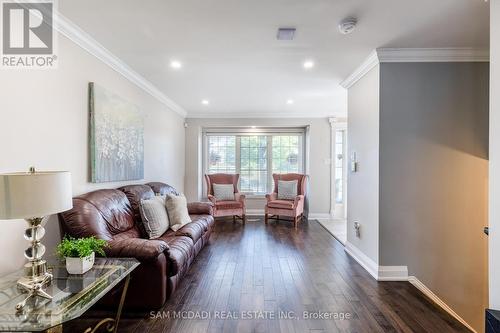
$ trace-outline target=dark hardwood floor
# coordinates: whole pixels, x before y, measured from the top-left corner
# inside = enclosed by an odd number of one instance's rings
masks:
[[[271,221],[267,227],[261,218],[250,218],[245,226],[231,221],[218,221],[210,244],[201,251],[181,285],[162,310],[153,314],[157,317],[153,319],[149,313],[140,315],[125,313],[119,327],[119,333],[170,332],[174,333],[215,332],[391,332],[469,332],[465,327],[422,295],[417,289],[407,282],[377,282],[358,264],[344,252],[343,246],[315,221],[299,224],[298,230],[293,230],[291,223]],[[75,325],[82,331],[91,323],[92,311],[87,318],[74,321],[70,332],[76,332]],[[186,316],[203,316],[208,317],[190,319],[166,318],[175,314]],[[330,315],[331,319],[305,318],[304,311],[311,315]],[[287,320],[285,313],[292,317]]]

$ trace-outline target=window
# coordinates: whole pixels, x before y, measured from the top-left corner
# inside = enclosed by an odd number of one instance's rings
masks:
[[[340,204],[343,203],[343,192],[344,170],[344,148],[345,130],[336,130],[335,135],[335,193],[335,197],[336,203]]]
[[[234,136],[210,136],[208,139],[208,152],[209,150],[208,159],[208,169],[209,173],[235,173],[236,169],[236,141]]]
[[[205,169],[207,173],[240,173],[240,191],[249,194],[262,195],[271,191],[273,187],[272,173],[304,173],[304,128],[280,132],[284,129],[271,132],[267,129],[249,131],[248,129],[243,129],[239,132],[233,129],[229,132],[225,133],[220,130],[205,130]],[[251,133],[255,131],[259,133]]]

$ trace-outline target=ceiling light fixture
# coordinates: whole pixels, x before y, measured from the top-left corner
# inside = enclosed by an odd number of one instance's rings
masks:
[[[310,69],[314,67],[314,62],[310,60],[308,60],[303,63],[303,67],[306,69]]]
[[[290,99],[289,99],[285,102],[289,105],[290,105],[294,104],[294,100]]]
[[[180,69],[182,67],[182,63],[176,60],[174,60],[170,62],[170,67],[174,69]]]
[[[209,105],[209,101],[205,99],[200,102],[204,105]]]

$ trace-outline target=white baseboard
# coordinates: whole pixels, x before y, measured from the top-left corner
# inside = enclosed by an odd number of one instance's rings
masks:
[[[264,209],[246,209],[246,215],[264,215]]]
[[[332,218],[332,216],[328,213],[309,213],[308,219],[325,220],[333,219]]]
[[[418,289],[425,295],[444,310],[473,332],[477,333],[477,331],[471,327],[468,323],[455,312],[442,300],[435,294],[426,286],[419,280],[414,276],[409,276],[408,281]]]
[[[345,251],[354,259],[371,275],[378,281],[408,281],[408,271],[407,266],[380,266],[373,260],[367,256],[359,249],[350,242],[346,242],[345,247]]]
[[[378,269],[378,281],[408,281],[408,271],[407,266],[379,266]]]
[[[370,258],[364,254],[364,253],[351,243],[347,241],[344,248],[347,253],[354,259],[371,275],[378,280],[378,264]]]
[[[331,219],[331,218],[330,214],[326,213],[310,213],[308,217],[308,219]],[[264,215],[264,209],[248,209],[247,207],[246,211],[246,215]]]

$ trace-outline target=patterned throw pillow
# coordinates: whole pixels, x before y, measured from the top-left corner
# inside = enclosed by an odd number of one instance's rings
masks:
[[[278,180],[278,199],[283,200],[294,200],[297,195],[297,187],[298,181],[296,180],[290,181],[286,181]]]
[[[213,189],[215,198],[222,201],[229,200],[233,200],[235,199],[234,192],[234,186],[231,184],[213,184]]]
[[[166,199],[166,206],[169,218],[170,224],[170,228],[175,231],[179,230],[182,227],[192,221],[189,215],[187,207],[187,201],[184,195],[180,195],[178,196],[170,194],[167,194]]]
[[[143,224],[148,235],[149,239],[154,239],[159,237],[164,234],[167,230],[169,226],[169,220],[166,209],[165,204],[166,196],[156,196],[148,200],[141,200],[140,207],[140,212]]]

